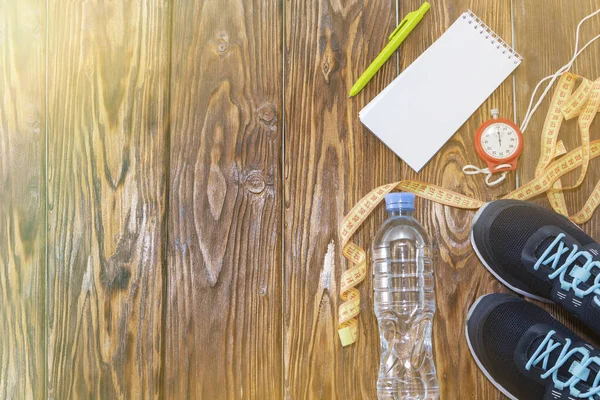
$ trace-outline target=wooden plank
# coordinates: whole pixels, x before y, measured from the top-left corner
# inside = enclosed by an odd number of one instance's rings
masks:
[[[590,0],[577,0],[566,3],[558,0],[548,0],[542,8],[536,0],[524,0],[515,3],[515,36],[517,49],[524,56],[526,61],[518,71],[516,90],[517,114],[520,121],[524,118],[532,92],[539,80],[553,73],[569,61],[573,55],[577,25],[581,19],[597,9],[597,2]],[[555,85],[532,118],[525,134],[524,152],[521,158],[519,171],[521,184],[533,179],[540,152],[541,131],[548,109],[550,101]],[[579,188],[565,192],[565,198],[571,214],[577,212],[584,204],[595,185],[600,179],[599,160],[592,160],[585,180]],[[596,41],[578,57],[570,71],[592,80],[600,78],[600,41]],[[563,123],[559,136],[569,151],[581,144],[576,118]],[[580,49],[600,31],[600,17],[596,16],[584,23],[581,30]],[[564,323],[581,334],[590,334],[585,329],[558,306],[549,306],[537,303],[549,310]],[[600,226],[600,215],[597,210],[592,219],[581,227],[597,240]],[[577,169],[562,179],[563,186],[568,187],[576,182],[581,169]],[[597,134],[600,118],[597,116],[591,127],[590,132],[592,140],[600,138]],[[549,204],[545,195],[534,199],[537,203],[549,208]],[[550,25],[545,21],[554,21]]]
[[[163,276],[168,147],[169,3],[157,0],[146,2],[49,2],[48,153],[48,394],[50,398],[155,398],[160,395],[161,377]]]
[[[346,265],[339,246],[338,225],[354,203],[375,186],[399,179],[400,161],[359,123],[358,111],[396,76],[396,59],[392,58],[356,98],[346,99],[351,86],[379,52],[396,25],[396,1],[357,0],[348,2],[317,0],[307,2],[287,1],[285,15],[285,212],[284,298],[285,310],[284,335],[285,397],[290,399],[319,398],[376,398],[376,376],[379,365],[377,325],[373,310],[370,279],[359,287],[361,294],[360,339],[355,345],[342,349],[337,334],[337,309],[339,305],[339,278]],[[385,213],[381,210],[365,224],[356,237],[358,243],[368,246]],[[418,41],[427,27],[418,27],[411,38]]]
[[[20,398],[39,399],[45,396],[45,275],[46,271],[45,246],[45,137],[46,112],[45,108],[46,54],[46,2],[38,0],[25,0],[16,2],[0,2],[0,112],[0,339],[0,398],[7,399]]]
[[[282,382],[281,317],[281,122],[282,69],[281,65],[282,5],[280,1],[238,0],[191,2],[179,0],[174,2],[171,97],[171,129],[168,272],[165,359],[165,393],[167,398],[242,398],[281,399]]]
[[[472,250],[469,238],[470,228],[473,213],[439,205],[428,201],[417,200],[417,218],[422,221],[439,248],[439,256],[435,271],[437,313],[434,322],[434,353],[440,388],[440,397],[449,399],[470,397],[485,399],[502,398],[500,394],[479,370],[472,358],[466,342],[464,329],[467,311],[476,298],[484,294],[506,290],[481,264]],[[415,178],[484,200],[491,200],[500,197],[515,187],[515,173],[510,174],[506,182],[491,189],[485,185],[483,175],[467,177],[461,171],[463,166],[469,164],[484,166],[474,149],[474,135],[479,126],[491,117],[490,112],[491,108],[498,108],[503,118],[513,119],[513,95],[512,80],[510,76],[469,119],[418,175],[405,165],[402,170],[403,178]],[[466,10],[470,9],[507,42],[512,43],[511,26],[511,4],[510,0],[486,1],[455,0],[451,2],[439,0],[431,2],[431,10],[419,40],[403,47],[400,67],[405,68],[429,46]],[[401,3],[401,14],[405,14],[421,4],[421,0],[410,0]]]

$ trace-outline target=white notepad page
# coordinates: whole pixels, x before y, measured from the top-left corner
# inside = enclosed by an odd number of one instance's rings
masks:
[[[522,58],[469,10],[459,17],[446,32],[363,109],[359,113],[360,121],[406,163],[417,172],[433,157],[444,144],[521,62]]]

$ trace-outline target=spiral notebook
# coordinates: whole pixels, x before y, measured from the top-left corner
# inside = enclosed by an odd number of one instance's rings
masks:
[[[518,54],[471,11],[467,11],[458,18],[443,35],[409,66],[359,113],[361,122],[417,173],[439,150],[445,143],[522,61],[522,57]]]

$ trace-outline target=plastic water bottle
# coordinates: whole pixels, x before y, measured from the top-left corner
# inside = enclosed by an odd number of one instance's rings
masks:
[[[424,228],[413,218],[414,206],[414,195],[410,193],[392,193],[385,196],[388,218],[378,231],[373,242],[374,304],[380,335],[380,366],[377,384],[378,399],[439,399],[439,387],[433,358],[431,334],[435,305],[433,267],[431,242]]]

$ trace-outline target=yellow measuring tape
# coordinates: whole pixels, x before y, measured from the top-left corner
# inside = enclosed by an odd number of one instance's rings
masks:
[[[526,200],[546,192],[552,208],[557,212],[568,216],[563,191],[578,187],[584,180],[590,160],[600,155],[600,140],[590,142],[589,128],[600,106],[600,79],[593,82],[571,73],[564,73],[558,82],[558,86],[553,95],[550,106],[542,131],[541,153],[534,179],[504,197],[508,199]],[[343,346],[354,343],[358,337],[358,323],[357,319],[360,309],[360,293],[355,287],[367,276],[367,259],[365,250],[349,240],[368,216],[384,198],[385,195],[395,190],[406,191],[441,204],[459,208],[475,210],[481,207],[484,202],[431,184],[413,180],[404,180],[375,188],[358,202],[344,218],[339,231],[343,256],[352,264],[341,276],[340,296],[343,301],[339,309],[338,324],[338,333]],[[578,125],[581,136],[581,146],[567,154],[562,142],[557,139],[562,122],[578,116]],[[582,209],[568,218],[577,223],[582,223],[588,220],[600,203],[600,182],[598,182]],[[582,166],[577,182],[571,187],[563,188],[560,182],[561,176]],[[573,93],[573,89],[577,80],[582,81]]]

